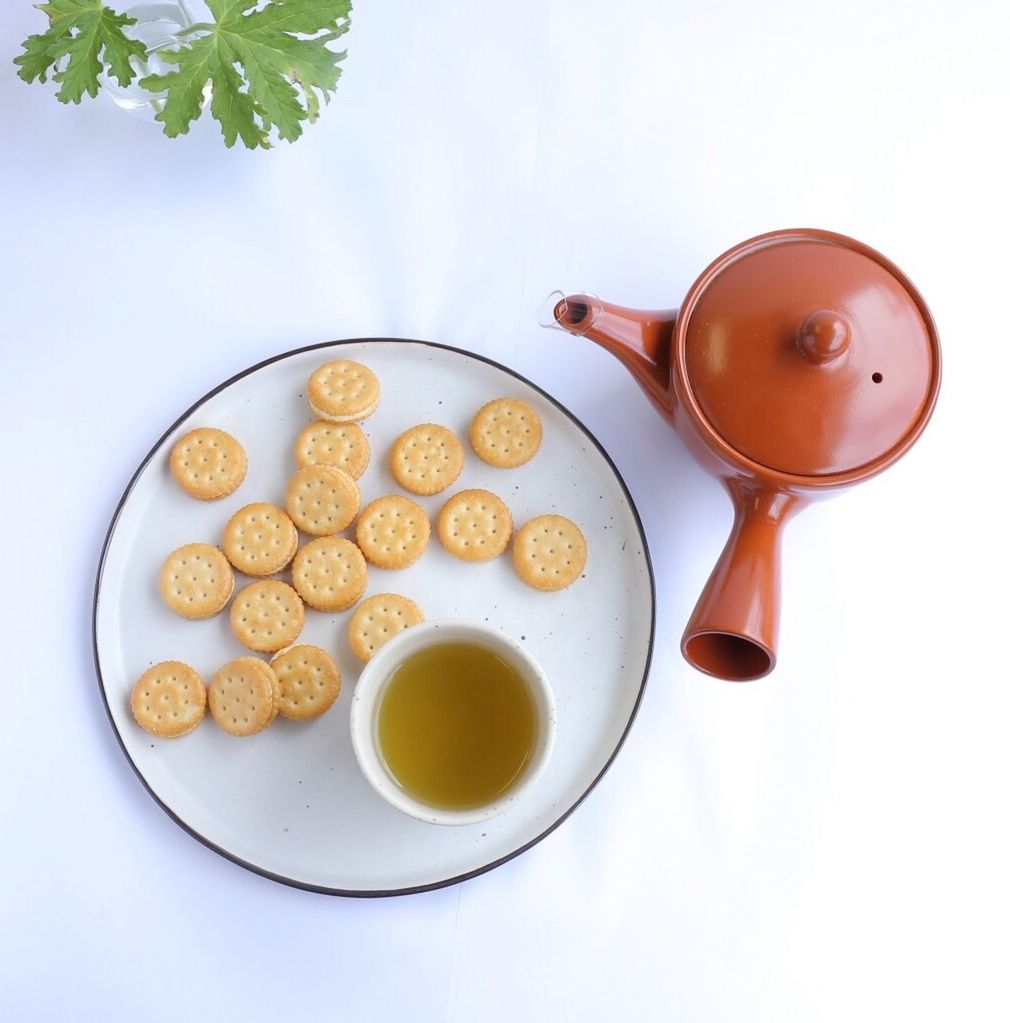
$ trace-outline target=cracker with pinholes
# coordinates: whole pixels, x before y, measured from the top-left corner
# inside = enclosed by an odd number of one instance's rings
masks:
[[[410,428],[399,436],[391,448],[389,458],[389,470],[398,484],[411,493],[428,496],[441,492],[453,483],[459,476],[463,468],[464,456],[463,446],[453,433],[444,426],[428,423]]]
[[[424,621],[424,615],[420,607],[412,600],[404,596],[392,593],[381,593],[369,597],[361,603],[352,616],[348,626],[348,640],[353,653],[361,660],[367,662],[378,649],[394,636],[408,628]]]
[[[305,616],[304,604],[296,591],[288,584],[274,580],[262,580],[248,585],[235,596],[230,613],[230,623],[233,634],[245,647],[258,652],[275,652],[295,642],[304,626]]]
[[[438,537],[448,552],[465,561],[480,562],[492,559],[502,554],[507,547],[513,531],[513,519],[507,506],[501,498],[487,490],[472,489],[459,492],[447,501],[438,517]]]
[[[469,434],[471,445],[478,456],[487,463],[498,468],[515,468],[528,462],[539,450],[542,440],[542,428],[538,413],[528,404],[520,399],[507,397],[493,400],[484,405],[473,418]]]
[[[306,544],[299,550],[292,567],[292,581],[297,592],[309,606],[321,611],[334,612],[343,610],[354,604],[365,590],[367,583],[367,565],[361,550],[348,539],[336,537],[321,537]]]
[[[191,543],[176,549],[165,558],[159,577],[159,590],[164,603],[173,611],[187,619],[197,620],[211,617],[223,609],[231,598],[234,587],[234,574],[227,558],[216,548],[204,543]]]
[[[550,514],[537,517],[526,523],[516,534],[513,546],[513,562],[516,572],[524,582],[538,590],[553,591],[563,589],[579,578],[587,562],[587,545],[581,530],[574,522],[560,515]]]
[[[366,435],[360,426],[355,423],[332,423],[324,421],[316,421],[305,427],[298,436],[295,446],[295,457],[299,467],[314,465],[331,465],[342,469],[355,479],[360,478],[369,463],[370,445]]]
[[[357,545],[370,563],[384,569],[403,569],[415,563],[425,551],[430,535],[430,523],[424,509],[408,498],[397,495],[389,495],[371,502],[361,513],[356,524]]]
[[[310,375],[307,390],[308,403],[314,414],[323,420],[336,423],[361,421],[373,413],[378,406],[380,395],[380,383],[374,372],[366,366],[351,360],[335,360],[321,366]]]
[[[315,465],[300,469],[291,476],[286,491],[286,504],[287,512],[298,528],[307,533],[317,536],[332,535],[348,527],[357,515],[360,503],[360,493],[357,483],[349,474],[333,466]]]
[[[260,502],[244,506],[234,513],[225,528],[222,545],[225,555],[235,568],[247,575],[258,577],[270,575],[281,571],[290,563],[298,547],[298,533],[293,521],[282,509],[272,504]]]
[[[276,718],[282,694],[280,683],[271,666],[259,658],[244,656],[227,663],[216,672],[208,687],[207,699],[210,712],[216,724],[229,734],[238,737],[253,735],[266,729]]]
[[[309,720],[320,716],[331,707],[339,695],[341,687],[341,677],[339,669],[328,653],[320,647],[306,644],[293,646],[275,655],[270,663],[279,681],[281,692],[278,710],[281,716],[294,720]]]
[[[174,738],[187,734],[199,725],[205,714],[207,692],[201,677],[191,666],[179,661],[166,661],[155,665],[143,673],[134,686],[131,696],[131,710],[135,719],[149,733],[162,738]]]
[[[189,495],[201,500],[216,500],[232,494],[243,482],[247,468],[247,457],[242,445],[227,432],[212,428],[198,428],[189,432],[176,442],[170,454],[170,469],[177,482]]]

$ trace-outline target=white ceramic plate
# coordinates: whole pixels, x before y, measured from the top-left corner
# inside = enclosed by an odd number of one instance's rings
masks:
[[[500,365],[462,351],[424,342],[379,339],[328,343],[287,353],[245,371],[201,399],[168,430],[141,465],[120,502],[107,535],[96,584],[94,634],[96,667],[108,714],[127,757],[157,802],[196,838],[237,863],[279,881],[327,893],[366,896],[404,893],[447,885],[490,869],[530,847],[565,819],[605,772],[631,725],[643,690],[651,656],[654,616],[652,571],[641,523],[622,480],[602,448],[577,420],[546,393]],[[208,718],[194,733],[173,741],[148,736],[132,719],[128,699],[134,681],[150,664],[173,658],[192,664],[207,681],[223,662],[246,653],[230,633],[227,611],[205,622],[187,622],[163,607],[156,584],[161,561],[176,545],[199,540],[217,544],[230,514],[249,501],[283,502],[286,479],[295,468],[292,450],[297,432],[312,419],[303,394],[311,370],[333,358],[353,358],[372,366],[382,382],[382,404],[364,424],[372,446],[372,462],[360,481],[363,502],[398,491],[384,463],[391,443],[405,428],[427,420],[444,424],[465,439],[473,412],[491,398],[511,394],[532,403],[542,418],[545,438],[537,457],[517,470],[488,467],[468,449],[463,475],[445,494],[417,499],[434,519],[447,496],[462,488],[485,487],[508,502],[518,526],[538,513],[559,512],[579,522],[590,550],[585,576],[554,595],[536,592],[516,578],[509,555],[475,566],[450,557],[434,535],[422,559],[405,571],[370,570],[368,592],[395,591],[414,598],[430,618],[472,618],[493,623],[528,646],[550,677],[557,701],[558,728],[553,757],[535,788],[516,806],[486,823],[455,828],[425,824],[399,813],[374,793],[358,770],[349,739],[349,698],[360,667],[346,644],[347,613],[309,612],[301,639],[334,652],[344,676],[341,697],[326,715],[306,724],[279,719],[265,732],[243,740],[227,736]],[[204,424],[228,430],[244,444],[249,457],[248,477],[236,493],[220,501],[200,502],[187,497],[169,475],[168,454],[177,437]]]

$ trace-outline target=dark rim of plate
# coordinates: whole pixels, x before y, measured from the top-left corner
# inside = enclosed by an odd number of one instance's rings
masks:
[[[92,609],[92,639],[94,660],[99,689],[112,728],[124,756],[151,797],[176,824],[208,848],[245,869],[274,881],[307,891],[336,896],[370,898],[415,894],[447,887],[481,875],[522,854],[559,827],[585,799],[605,774],[621,749],[634,722],[644,693],[653,654],[655,631],[655,582],[651,556],[639,513],[623,478],[607,452],[589,429],[566,407],[544,390],[521,374],[490,358],[445,344],[404,338],[357,338],[311,344],[273,356],[241,371],[208,392],[178,417],[159,438],[137,468],[118,502],[103,543],[96,579]],[[369,890],[343,889],[317,885],[284,876],[251,863],[221,847],[191,827],[158,797],[131,756],[112,715],[99,660],[97,625],[99,595],[109,547],[120,515],[140,475],[173,431],[208,400],[237,381],[269,365],[306,352],[340,347],[346,345],[377,342],[417,345],[446,351],[487,364],[526,384],[568,417],[595,446],[612,471],[623,492],[637,527],[648,572],[651,614],[648,645],[641,683],[627,723],[614,749],[597,775],[577,799],[555,820],[534,838],[505,855],[467,872],[425,884],[400,888]]]

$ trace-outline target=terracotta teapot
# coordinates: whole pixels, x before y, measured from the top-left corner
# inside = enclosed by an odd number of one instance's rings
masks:
[[[935,325],[922,298],[907,277],[880,253],[851,238],[818,229],[779,230],[743,242],[717,258],[692,285],[679,310],[642,311],[611,305],[586,294],[563,297],[552,310],[560,327],[593,340],[616,356],[632,373],[660,413],[674,426],[699,462],[724,482],[736,509],[733,530],[684,631],[680,649],[691,664],[709,675],[737,682],[761,678],[775,667],[780,598],[780,543],[783,525],[805,505],[877,474],[900,458],[921,434],[935,405],[940,381],[940,349]]]

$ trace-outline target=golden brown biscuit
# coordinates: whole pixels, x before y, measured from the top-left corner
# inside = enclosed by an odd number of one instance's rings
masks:
[[[425,620],[421,608],[412,600],[399,594],[383,593],[368,597],[354,612],[348,626],[348,640],[353,653],[362,661],[367,661],[381,646],[395,635]]]
[[[271,665],[280,683],[279,713],[284,717],[295,720],[306,720],[318,717],[331,707],[339,695],[341,687],[341,676],[337,665],[327,652],[318,646],[306,645],[297,645],[281,652],[272,659]]]
[[[258,577],[274,574],[286,567],[294,556],[298,546],[298,532],[291,518],[279,506],[261,502],[246,505],[233,514],[225,528],[222,545],[225,555],[235,568],[247,575]]]
[[[294,642],[303,628],[305,617],[304,605],[296,591],[286,583],[274,580],[263,580],[248,585],[237,594],[232,604],[230,615],[230,622],[233,633],[244,646],[259,652],[275,652]]]
[[[185,618],[193,620],[209,618],[223,609],[230,599],[234,588],[234,575],[226,557],[216,548],[204,543],[191,543],[178,548],[169,554],[163,564],[159,577],[159,588],[162,599],[169,608]]]
[[[274,704],[273,711],[268,722],[267,728],[276,718],[280,709],[280,705],[283,693],[283,689],[279,679],[274,671],[271,682],[273,693]]]
[[[365,590],[367,583],[367,567],[365,559],[358,547],[348,539],[336,537],[322,537],[306,544],[299,550],[292,567],[292,579],[295,589],[308,605],[319,610],[332,612],[344,610],[354,604]]]
[[[286,510],[299,529],[316,536],[325,536],[334,534],[349,526],[357,514],[360,502],[360,491],[354,479],[341,469],[331,466],[315,465],[297,470],[290,478],[286,493]]]
[[[449,552],[460,559],[472,562],[486,561],[498,556],[506,549],[512,534],[513,520],[507,505],[496,495],[487,490],[471,489],[458,492],[446,502],[439,515],[437,528],[440,541]]]
[[[380,568],[393,569],[405,568],[417,561],[427,545],[430,535],[430,523],[424,509],[408,498],[397,495],[389,495],[373,501],[361,512],[356,525],[357,544],[368,561]]]
[[[378,405],[380,394],[380,385],[377,377],[368,367],[351,360],[336,360],[325,364],[313,372],[308,381],[307,397],[311,409],[320,419],[336,423],[361,421],[374,412]]]
[[[247,467],[246,454],[241,444],[226,431],[210,428],[198,428],[187,433],[174,444],[170,456],[170,467],[174,477],[186,492],[197,499],[212,500],[224,497],[234,492],[244,480]]]
[[[389,468],[396,482],[406,490],[419,495],[432,495],[440,492],[455,482],[462,470],[464,458],[463,446],[453,433],[443,426],[428,423],[415,426],[401,434],[393,444],[389,457]]]
[[[318,464],[335,466],[342,469],[355,479],[360,478],[369,463],[370,447],[367,437],[361,427],[355,423],[332,423],[324,421],[316,421],[304,427],[295,443],[295,456],[299,468]]]
[[[192,731],[202,720],[207,704],[207,688],[200,677],[189,665],[179,661],[163,661],[146,670],[139,678],[130,697],[130,708],[140,727],[162,739],[175,739]]]
[[[529,404],[519,399],[506,397],[493,400],[484,405],[473,418],[469,434],[471,445],[479,457],[492,466],[503,468],[515,468],[529,461],[538,452],[542,439],[542,428],[539,416]]]
[[[550,514],[537,517],[526,523],[516,534],[513,549],[513,563],[516,571],[522,580],[538,590],[553,591],[567,587],[581,575],[587,561],[587,545],[581,530],[574,522],[560,515]]]
[[[228,734],[239,737],[255,734],[269,726],[276,716],[280,689],[278,680],[271,666],[259,658],[244,656],[222,666],[213,677],[208,688],[208,703],[212,718]]]

